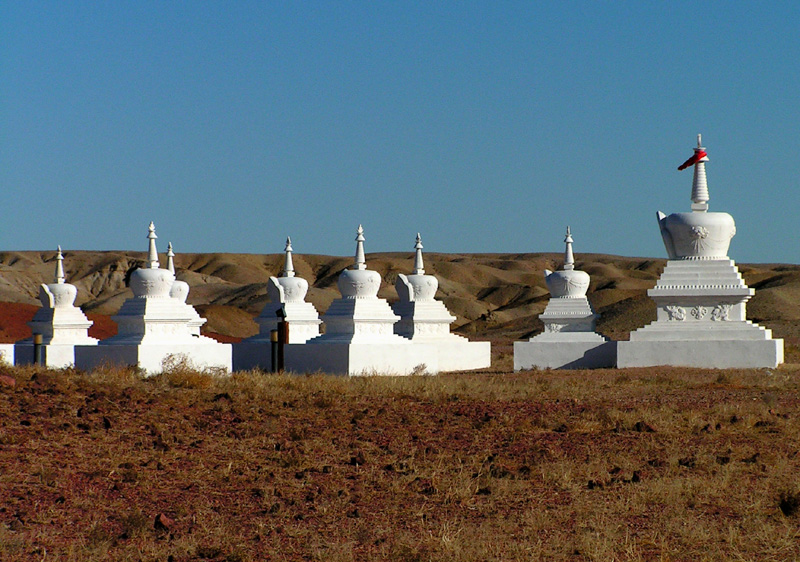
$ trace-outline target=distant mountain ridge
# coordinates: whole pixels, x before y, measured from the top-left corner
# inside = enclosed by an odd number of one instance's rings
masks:
[[[452,254],[425,253],[425,270],[439,278],[440,288],[437,295],[458,318],[453,327],[466,336],[515,340],[529,337],[542,329],[537,317],[544,309],[550,296],[544,283],[544,269],[559,269],[564,261],[561,253]],[[270,275],[278,275],[283,267],[284,254],[201,253],[176,255],[177,277],[191,285],[189,300],[208,320],[207,329],[227,336],[246,337],[258,331],[253,319],[267,300],[266,284]],[[601,315],[597,330],[615,339],[626,339],[629,332],[655,320],[655,306],[645,293],[653,287],[665,264],[666,259],[634,258],[597,254],[577,254],[575,267],[591,274],[589,300]],[[92,315],[114,315],[124,300],[132,295],[125,282],[133,270],[145,265],[145,252],[109,251],[66,251],[64,264],[68,281],[78,287],[77,304]],[[775,337],[784,337],[791,346],[800,342],[800,265],[782,264],[738,264],[747,284],[757,292],[748,304],[748,318],[773,329]],[[55,251],[0,251],[0,302],[38,305],[38,286],[53,281]],[[340,272],[353,264],[353,258],[294,253],[295,273],[310,282],[308,298],[322,314],[339,294],[336,284]],[[410,273],[413,267],[413,252],[367,253],[368,267],[379,272],[384,282],[378,295],[391,301],[398,299],[393,285],[399,273]],[[0,329],[6,320],[0,316]],[[162,268],[167,259],[162,255]]]

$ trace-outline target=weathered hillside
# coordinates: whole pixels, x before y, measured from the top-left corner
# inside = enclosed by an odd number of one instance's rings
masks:
[[[440,278],[439,297],[458,318],[454,326],[463,334],[499,339],[517,339],[533,335],[542,328],[537,319],[549,299],[543,276],[544,268],[557,269],[562,263],[562,254],[429,254],[425,256],[426,271]],[[245,337],[257,331],[253,320],[267,300],[266,283],[269,276],[279,274],[283,263],[283,254],[185,254],[176,256],[177,276],[191,285],[189,300],[209,319],[208,330],[233,337]],[[589,299],[602,316],[597,329],[613,338],[622,340],[632,330],[654,320],[655,309],[645,292],[654,285],[666,260],[590,254],[579,254],[576,266],[592,275]],[[125,283],[131,272],[144,264],[145,253],[120,251],[98,252],[78,251],[64,253],[68,280],[79,288],[78,304],[95,317],[114,314],[131,294]],[[776,336],[785,337],[792,346],[800,340],[800,265],[739,265],[747,283],[758,291],[749,304],[749,317],[774,329]],[[55,263],[55,252],[1,252],[0,257],[0,301],[36,305],[39,283],[51,281]],[[311,283],[308,299],[323,313],[338,294],[336,283],[339,273],[353,262],[351,257],[294,254],[295,271]],[[368,266],[381,274],[385,282],[379,294],[391,301],[397,298],[393,287],[398,273],[411,271],[414,256],[410,252],[368,254]],[[7,314],[0,318],[0,337],[15,320]],[[32,314],[35,308],[27,308],[25,314]]]

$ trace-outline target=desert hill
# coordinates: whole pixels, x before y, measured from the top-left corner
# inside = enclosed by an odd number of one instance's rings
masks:
[[[457,318],[453,328],[467,336],[510,341],[532,336],[543,328],[537,319],[550,298],[542,275],[545,268],[556,269],[562,265],[563,254],[549,253],[502,254],[425,254],[426,272],[438,276],[440,284],[438,295]],[[208,320],[207,331],[239,339],[256,333],[257,327],[253,320],[267,300],[267,278],[282,271],[283,254],[235,254],[211,253],[176,255],[177,277],[191,285],[189,300]],[[655,307],[645,292],[654,285],[665,264],[665,259],[635,258],[595,254],[578,254],[576,266],[593,276],[588,298],[602,316],[597,329],[614,339],[625,339],[629,332],[655,319]],[[104,252],[78,251],[64,253],[67,279],[79,288],[77,303],[96,321],[101,338],[116,329],[107,316],[113,315],[131,294],[125,283],[132,271],[145,264],[145,252],[109,251]],[[787,352],[793,352],[800,341],[800,265],[772,264],[738,265],[748,285],[757,291],[748,305],[748,318],[773,329],[775,336],[787,338]],[[24,324],[36,310],[39,283],[51,282],[55,265],[55,252],[7,252],[0,252],[0,302],[9,303],[0,308],[0,338],[9,342],[31,333]],[[339,273],[353,262],[351,257],[294,254],[296,274],[307,279],[311,287],[308,298],[322,314],[339,294],[336,285]],[[367,254],[368,267],[381,273],[384,282],[379,295],[392,301],[398,299],[393,286],[398,273],[412,271],[412,252]]]

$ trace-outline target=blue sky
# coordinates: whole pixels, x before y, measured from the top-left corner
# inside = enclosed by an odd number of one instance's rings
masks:
[[[279,252],[288,233],[298,253],[351,255],[357,223],[364,223],[367,251],[412,251],[417,230],[430,252],[561,252],[565,226],[572,225],[576,251],[665,258],[654,213],[689,211],[692,171],[677,172],[701,132],[711,160],[707,167],[712,210],[732,213],[738,228],[729,253],[736,261],[800,263],[800,196],[800,7],[797,3],[693,2],[72,2],[1,2],[0,7],[0,185],[4,197],[1,249],[146,250],[147,222],[155,220],[162,253],[169,239],[178,252]]]

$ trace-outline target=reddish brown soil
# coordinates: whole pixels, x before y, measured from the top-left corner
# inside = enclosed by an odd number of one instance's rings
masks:
[[[253,373],[222,379],[180,370],[143,381],[129,371],[93,373],[4,368],[0,385],[0,556],[4,562],[42,560],[187,561],[340,560],[692,560],[696,559],[789,560],[799,558],[800,475],[800,388],[794,371],[709,371],[670,369],[580,372],[488,373],[456,376],[393,378],[288,377]]]
[[[26,323],[31,321],[39,306],[17,303],[0,302],[0,343],[12,343],[22,339],[31,337],[31,330]],[[95,323],[89,329],[89,336],[102,340],[117,334],[117,325],[108,315],[88,313],[87,317]],[[238,343],[242,338],[203,330],[202,334],[224,343]]]
[[[0,302],[0,343],[11,343],[26,338],[31,337],[31,331],[27,324],[31,320],[39,307],[34,305],[16,303]]]

